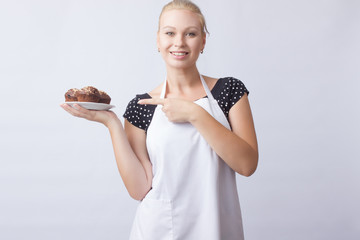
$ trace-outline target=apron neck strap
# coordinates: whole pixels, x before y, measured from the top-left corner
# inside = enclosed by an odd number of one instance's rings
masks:
[[[213,95],[212,96],[211,92],[208,87],[202,75],[200,73],[200,78],[205,91],[207,96],[208,96],[209,100],[214,100]],[[167,81],[166,79],[163,85],[160,97],[161,98],[163,99],[165,97]]]
[[[167,80],[165,80],[163,85],[160,97],[162,99],[164,99],[166,90]]]

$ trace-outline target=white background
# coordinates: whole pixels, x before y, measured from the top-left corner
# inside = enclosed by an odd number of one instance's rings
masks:
[[[108,92],[112,97],[115,112],[121,117],[127,104],[136,94],[148,92],[163,81],[166,75],[164,64],[156,48],[157,20],[162,7],[168,1],[78,0],[14,0],[10,1],[0,0],[0,78],[1,82],[0,157],[0,239],[68,239],[115,239],[127,239],[138,202],[128,195],[117,169],[108,132],[103,125],[72,117],[59,107],[67,89],[92,85]],[[358,239],[360,234],[359,151],[359,131],[360,2],[355,0],[273,0],[248,0],[216,1],[200,0],[196,2],[204,12],[211,35],[197,65],[202,74],[214,77],[232,76],[242,80],[250,91],[249,97],[259,142],[260,158],[257,172],[249,178],[237,176],[246,240]]]

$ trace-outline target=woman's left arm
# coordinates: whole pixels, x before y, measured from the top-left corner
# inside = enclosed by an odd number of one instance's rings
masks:
[[[232,106],[229,112],[229,121],[233,131],[229,130],[215,119],[205,110],[199,106],[199,108],[194,108],[193,114],[190,115],[189,122],[193,124],[217,154],[235,171],[244,176],[251,176],[256,170],[258,162],[258,147],[254,124],[247,94],[244,94],[240,100],[236,104]]]
[[[200,106],[190,101],[179,99],[171,99],[167,98],[163,99],[156,98],[139,100],[139,104],[158,104],[163,105],[162,109],[170,121],[175,122],[190,122],[200,133],[218,155],[235,171],[244,176],[249,176],[253,174],[257,168],[258,158],[258,149],[256,135],[250,106],[247,95],[245,93],[240,100],[232,106],[229,112],[229,120],[232,127],[232,131],[225,127],[215,119],[204,109]]]

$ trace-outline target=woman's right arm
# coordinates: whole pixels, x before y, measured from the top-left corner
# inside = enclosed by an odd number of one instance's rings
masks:
[[[102,123],[108,128],[110,133],[115,156],[119,172],[126,187],[131,197],[137,200],[142,200],[151,188],[152,182],[152,166],[148,156],[146,145],[146,136],[144,131],[134,126],[125,119],[125,130],[123,127],[121,122],[114,112],[108,111],[94,111],[88,110],[75,104],[76,110],[67,104],[63,104],[62,107],[71,114],[77,117],[85,118],[85,119]]]
[[[125,131],[120,121],[117,117],[107,126],[110,132],[117,164],[120,174],[131,197],[137,200],[142,200],[151,188],[152,182],[152,166],[149,159],[146,147],[146,140],[145,131],[134,126],[125,119]]]

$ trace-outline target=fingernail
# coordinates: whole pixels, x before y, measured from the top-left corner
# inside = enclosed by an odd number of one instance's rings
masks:
[[[136,103],[141,104],[142,102],[142,100],[140,100]]]

